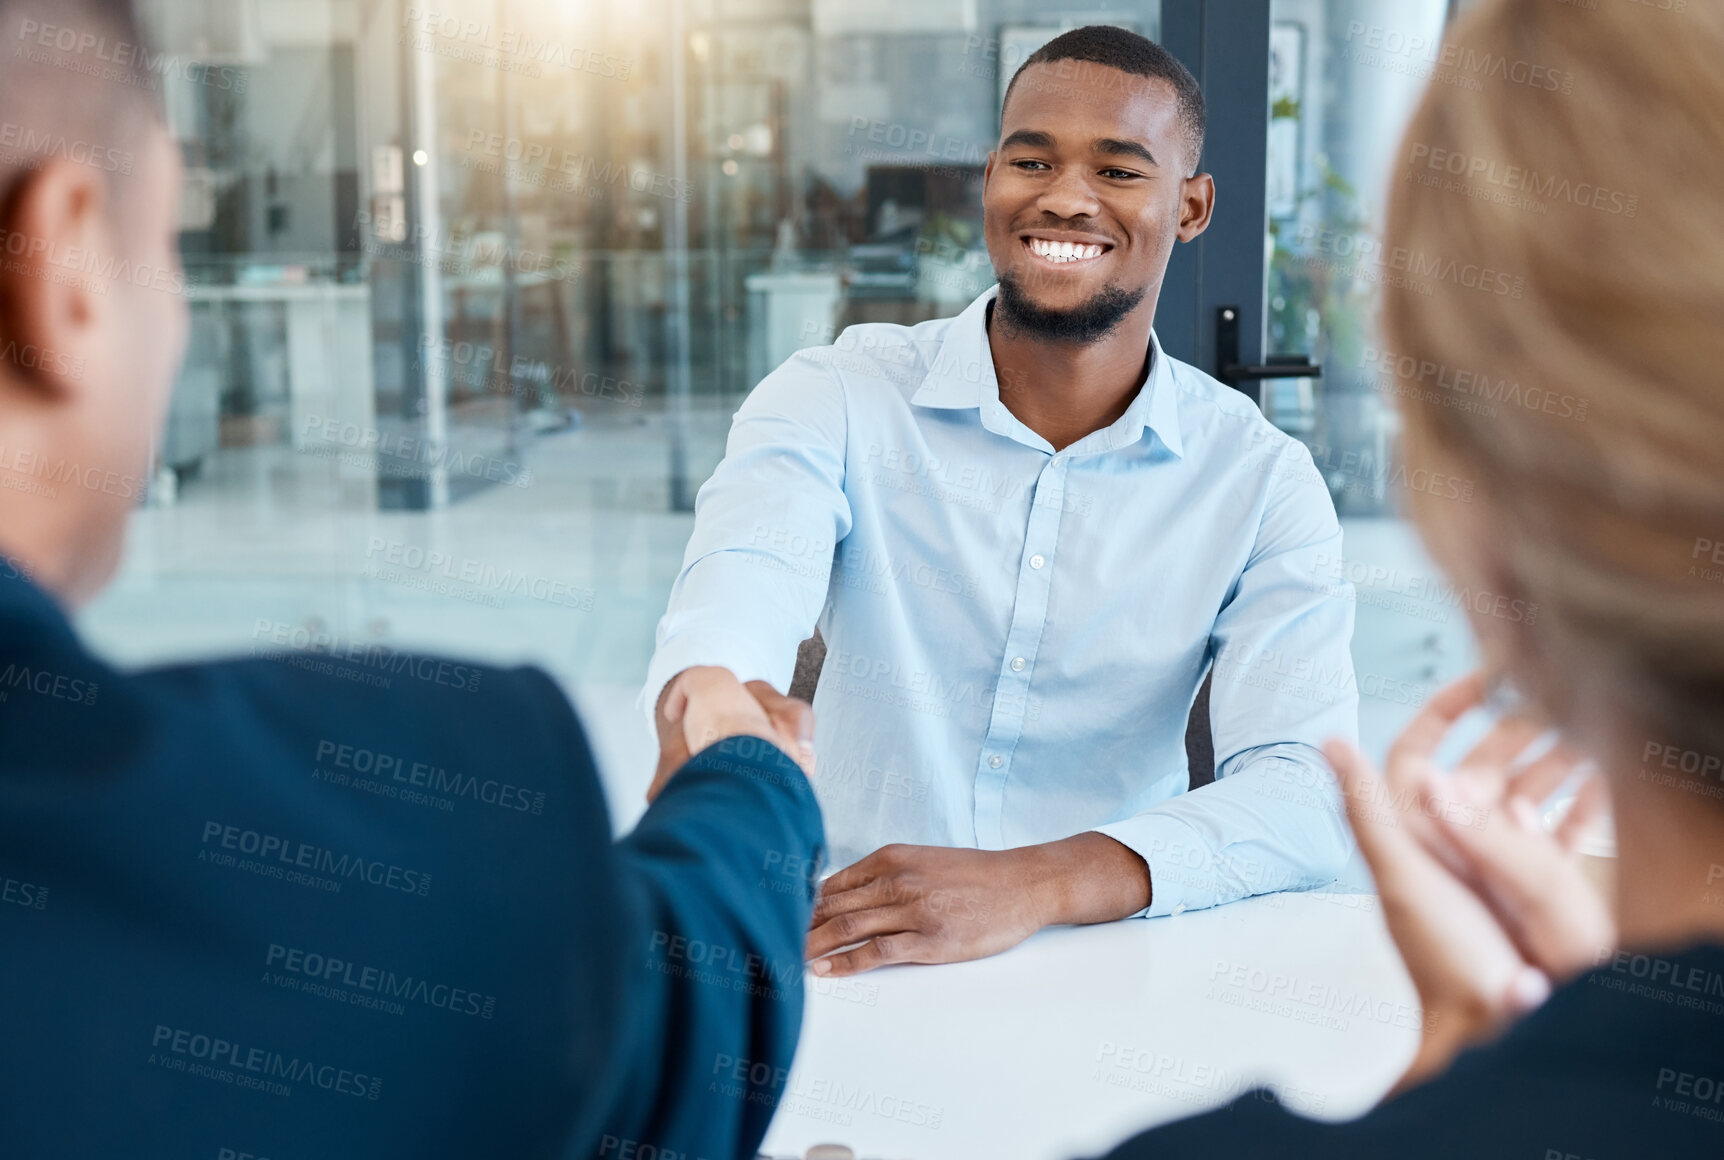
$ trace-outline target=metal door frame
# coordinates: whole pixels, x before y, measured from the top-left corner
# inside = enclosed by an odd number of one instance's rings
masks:
[[[1163,5],[1161,43],[1192,70],[1204,91],[1207,113],[1207,134],[1201,170],[1212,174],[1217,189],[1214,216],[1206,232],[1190,243],[1176,245],[1169,262],[1155,321],[1157,333],[1167,354],[1216,375],[1216,319],[1221,306],[1239,307],[1239,362],[1262,363],[1264,324],[1265,249],[1271,0],[1173,0]]]

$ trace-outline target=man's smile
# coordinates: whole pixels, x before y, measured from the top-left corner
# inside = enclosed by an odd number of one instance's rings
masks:
[[[1112,243],[1091,235],[1037,231],[1021,235],[1021,243],[1039,265],[1064,267],[1075,270],[1093,265],[1113,250]]]

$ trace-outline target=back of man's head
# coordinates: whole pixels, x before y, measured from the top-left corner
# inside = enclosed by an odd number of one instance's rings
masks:
[[[184,287],[177,260],[178,156],[158,114],[155,67],[128,0],[0,0],[0,283],[0,552],[32,572],[46,587],[73,603],[94,593],[116,565],[126,516],[143,493],[150,446],[163,413],[185,336]]]
[[[150,70],[150,59],[130,0],[0,0],[0,53],[7,65],[0,72],[0,189],[9,189],[21,170],[50,155],[62,139],[87,147],[104,141],[117,148],[136,139],[151,121],[159,121],[158,79]]]
[[[1028,56],[1009,82],[1002,109],[1020,83],[1028,83],[1025,74],[1034,66],[1074,62],[1054,82],[1064,87],[1082,83],[1085,65],[1116,69],[1133,77],[1168,83],[1177,98],[1181,146],[1186,176],[1195,174],[1202,153],[1206,131],[1206,107],[1200,85],[1185,65],[1159,44],[1132,31],[1110,25],[1091,25],[1063,32]]]

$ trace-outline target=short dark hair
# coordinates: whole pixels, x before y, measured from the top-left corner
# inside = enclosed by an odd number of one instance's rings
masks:
[[[151,70],[149,53],[131,0],[0,0],[0,43],[12,45],[0,74],[0,120],[13,126],[21,141],[0,160],[0,200],[8,196],[15,180],[73,140],[87,147],[99,143],[111,159],[124,144],[138,140],[141,126],[149,120],[162,123],[157,77]],[[101,164],[111,178],[116,170]]]
[[[1206,127],[1206,109],[1202,91],[1195,77],[1180,61],[1159,44],[1129,30],[1109,25],[1091,25],[1064,32],[1027,57],[1008,85],[1001,113],[1026,69],[1035,64],[1069,61],[1090,62],[1138,77],[1159,79],[1170,83],[1176,92],[1181,137],[1188,176],[1195,173],[1203,150]]]

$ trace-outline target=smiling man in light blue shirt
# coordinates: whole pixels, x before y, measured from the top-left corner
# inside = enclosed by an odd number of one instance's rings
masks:
[[[1028,59],[1012,83],[984,187],[984,234],[1000,283],[953,320],[849,328],[832,347],[801,351],[757,385],[736,416],[723,462],[699,494],[695,527],[660,630],[642,701],[652,707],[680,673],[710,665],[785,690],[799,644],[817,624],[828,648],[815,700],[816,785],[838,874],[826,881],[806,948],[817,973],[842,975],[892,962],[945,962],[997,953],[1044,925],[1181,913],[1268,891],[1322,886],[1339,874],[1351,847],[1320,743],[1356,733],[1351,590],[1328,582],[1342,536],[1328,493],[1303,446],[1271,427],[1248,398],[1164,354],[1150,327],[1171,247],[1208,226],[1215,189],[1196,169],[1203,138],[1202,97],[1189,73],[1155,44],[1116,28],[1067,32]],[[1190,792],[1184,737],[1190,706],[1210,667],[1217,781]]]

